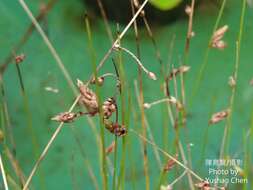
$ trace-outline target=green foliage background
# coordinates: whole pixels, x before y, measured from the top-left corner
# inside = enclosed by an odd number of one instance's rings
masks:
[[[32,119],[33,136],[27,128],[27,113],[25,112],[17,72],[14,64],[10,65],[4,74],[3,78],[10,118],[17,147],[17,158],[26,175],[31,171],[36,159],[58,125],[49,119],[59,112],[66,111],[75,98],[57,65],[38,33],[34,32],[29,40],[18,53],[24,53],[26,57],[25,61],[20,65]],[[224,36],[229,46],[223,51],[211,50],[204,76],[189,113],[187,128],[190,143],[194,144],[192,151],[193,170],[203,176],[207,175],[207,169],[201,159],[218,157],[219,150],[225,124],[222,122],[214,126],[209,127],[207,136],[208,121],[211,113],[225,109],[228,104],[231,91],[228,85],[228,79],[233,73],[235,62],[235,43],[238,35],[241,10],[241,1],[231,0],[226,7],[220,25],[229,25],[229,32]],[[70,125],[66,125],[57,138],[44,161],[39,169],[39,174],[34,177],[32,184],[35,189],[72,189],[74,183],[81,189],[93,189],[92,183],[70,127],[72,125],[81,140],[85,153],[93,168],[96,175],[101,183],[98,149],[93,132],[88,125],[87,120],[83,118]],[[47,17],[46,22],[42,22],[42,26],[46,29],[49,38],[61,57],[73,80],[78,79],[87,80],[92,72],[91,56],[89,54],[84,19],[85,8],[79,0],[73,1],[59,1]],[[248,7],[246,11],[245,26],[243,36],[239,71],[232,126],[230,151],[231,155],[238,153],[238,158],[244,159],[244,146],[252,146],[252,139],[244,142],[245,135],[252,126],[253,87],[248,84],[253,76],[252,55],[253,43],[253,9]],[[191,41],[188,64],[192,67],[186,78],[186,96],[188,101],[190,97],[197,74],[203,61],[208,42],[216,19],[219,7],[207,5],[196,10],[193,27],[196,35]],[[0,61],[4,60],[23,34],[30,21],[17,1],[1,0],[0,5]],[[183,54],[188,20],[181,19],[170,25],[152,27],[164,64],[167,64],[168,56],[172,59],[172,63],[177,67]],[[133,134],[129,133],[129,143],[131,154],[127,150],[126,161],[126,175],[125,188],[130,190],[134,186],[138,189],[144,189],[145,183],[140,141]],[[168,125],[169,129],[167,151],[172,153],[174,149],[174,134],[173,129],[169,124],[165,113],[165,107],[161,105],[145,111],[156,143],[164,149],[163,125]],[[129,128],[133,128],[138,131],[141,127],[139,109],[136,104],[133,81],[138,75],[137,68],[132,59],[123,55],[127,84],[131,92],[132,106],[137,114],[131,114]],[[111,46],[102,21],[91,18],[92,34],[98,62]],[[144,29],[141,33],[141,58],[146,67],[153,71],[159,76],[160,68],[151,42]],[[163,97],[159,81],[150,81],[144,74],[144,96],[145,102],[150,102]],[[157,183],[160,173],[151,148],[149,145],[148,154],[150,168],[151,188]],[[132,28],[127,34],[122,42],[124,46],[135,52],[135,40]],[[114,88],[114,81],[106,82],[102,92],[103,97],[112,96]],[[39,12],[39,5],[41,1],[27,0],[27,3],[35,15]],[[114,71],[110,58],[100,73]],[[51,86],[59,89],[59,93],[55,94],[45,91],[45,86]],[[113,139],[112,135],[106,131],[106,145],[108,146]],[[135,167],[136,177],[134,184],[131,180],[131,170]],[[169,55],[171,40],[175,37],[173,53]],[[32,138],[36,138],[37,143],[35,152],[32,142]],[[112,30],[116,33],[116,23],[111,23]],[[173,174],[168,177],[168,182],[178,175]],[[119,139],[119,163],[120,159],[121,139]],[[246,154],[252,158],[252,149]],[[97,119],[94,120],[99,131],[99,125]],[[167,159],[161,155],[164,164]],[[206,146],[203,154],[203,145],[207,142]],[[183,145],[186,150],[186,143],[183,139]],[[250,167],[252,177],[252,163]],[[109,176],[110,185],[112,180]],[[113,155],[109,155],[112,160]],[[11,170],[6,170],[12,174]]]

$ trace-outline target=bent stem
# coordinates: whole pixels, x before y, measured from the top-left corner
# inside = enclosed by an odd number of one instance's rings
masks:
[[[154,73],[153,73],[146,69],[138,58],[129,50],[125,48],[118,45],[113,49],[117,50],[121,50],[125,52],[131,56],[136,62],[139,66],[149,77],[150,78],[153,80],[156,80],[157,79]]]

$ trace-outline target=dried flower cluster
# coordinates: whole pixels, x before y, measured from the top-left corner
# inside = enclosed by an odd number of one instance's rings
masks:
[[[79,80],[77,80],[77,85],[79,89],[81,96],[79,100],[80,103],[85,106],[89,114],[92,116],[96,115],[99,111],[98,100],[96,94],[90,89],[89,89],[87,85],[83,84],[83,82]]]
[[[112,122],[108,120],[104,120],[104,122],[106,129],[110,131],[111,133],[116,135],[117,136],[123,136],[127,134],[127,130],[124,125],[121,125],[116,122]]]
[[[25,55],[24,54],[20,54],[20,55],[15,56],[15,63],[18,64],[24,61],[25,57]]]
[[[87,113],[81,112],[76,113],[68,112],[60,113],[51,119],[60,122],[68,123],[72,122],[78,117],[82,115],[85,115],[94,116],[99,113],[99,108],[98,99],[96,95],[87,85],[83,84],[83,82],[79,80],[77,80],[77,85],[79,89],[81,95],[79,99],[80,104],[85,106],[87,110]],[[116,122],[112,122],[108,119],[112,116],[113,113],[117,111],[117,107],[116,100],[113,98],[109,98],[102,104],[102,108],[103,120],[105,126],[109,131],[117,136],[124,136],[127,132],[126,127],[122,126]]]
[[[194,185],[199,189],[204,190],[211,190],[210,184],[206,181],[203,181],[201,182]]]
[[[230,113],[230,109],[226,109],[228,110],[221,111],[216,113],[212,115],[211,120],[210,118],[209,123],[210,125],[215,124],[223,120],[228,117]]]
[[[224,36],[224,35],[228,30],[228,25],[224,25],[224,26],[215,31],[212,37],[211,42],[211,47],[219,49],[221,49],[221,50],[227,47],[226,41],[225,43],[223,40],[222,40]]]
[[[112,153],[115,149],[115,147],[116,145],[114,140],[109,146],[110,147],[107,147],[105,151],[107,153],[105,154],[109,154]]]
[[[172,78],[175,77],[179,74],[183,74],[189,71],[190,69],[190,67],[188,66],[183,65],[183,66],[178,67],[180,68],[176,68],[172,69],[171,74],[170,72],[168,79],[169,77],[169,81],[170,80],[174,79]]]
[[[174,166],[176,163],[174,160],[171,159],[170,158],[164,167],[163,171],[166,172],[170,171]],[[178,157],[178,155],[175,155],[176,160]]]
[[[117,108],[116,102],[114,98],[109,98],[103,103],[102,107],[104,119],[109,119],[113,113],[114,112],[118,109]]]
[[[65,112],[61,113],[50,119],[52,120],[60,122],[69,123],[74,121],[74,120],[77,116],[77,114],[76,113],[68,112]]]
[[[104,82],[104,78],[102,75],[101,77],[97,77],[97,84],[100,86],[102,86]],[[91,84],[95,84],[96,82],[96,78],[94,77],[93,79],[92,77]]]

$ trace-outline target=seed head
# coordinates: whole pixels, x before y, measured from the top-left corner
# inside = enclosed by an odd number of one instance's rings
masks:
[[[25,57],[25,55],[23,54],[19,54],[21,55],[17,55],[15,58],[15,63],[18,64],[24,61]]]
[[[192,11],[192,10],[191,6],[187,5],[185,8],[185,12],[189,17],[191,15]]]
[[[236,86],[236,82],[234,77],[232,76],[230,76],[229,79],[228,83],[230,87],[234,88]]]
[[[68,123],[73,122],[77,115],[74,113],[68,112],[65,112],[61,113],[50,119],[52,120],[60,122]]]
[[[228,110],[221,111],[216,113],[212,115],[211,120],[210,118],[209,123],[210,125],[215,124],[223,120],[228,117],[230,113],[230,109],[226,109]]]
[[[121,137],[126,135],[127,134],[127,130],[124,125],[121,125],[116,122],[115,123],[105,119],[104,122],[106,129],[116,136],[117,136]]]
[[[90,89],[86,86],[88,85],[83,84],[83,82],[79,80],[77,80],[77,85],[81,94],[80,101],[87,109],[90,114],[91,115],[95,115],[99,111],[98,107],[98,103],[96,94]]]
[[[174,166],[176,163],[174,160],[170,159],[169,159],[167,163],[164,167],[164,171],[167,172],[171,170]],[[179,156],[177,155],[174,157],[176,158]]]
[[[102,86],[104,82],[104,77],[98,77],[97,80],[97,84],[100,86]],[[91,83],[91,84],[95,84],[96,82],[95,78],[92,78]]]
[[[144,103],[143,105],[145,109],[148,109],[152,106],[148,103]]]
[[[212,37],[211,43],[211,47],[219,49],[223,49],[226,48],[227,45],[222,39],[225,34],[228,30],[228,25],[224,25],[224,26],[215,31]]]
[[[108,148],[106,148],[106,152],[105,150],[106,154],[109,154],[113,152],[115,148],[115,142],[114,140]]]
[[[104,119],[108,119],[113,113],[114,112],[115,112],[117,108],[115,99],[113,98],[109,98],[103,103],[102,107],[103,111]]]
[[[196,183],[195,185],[198,189],[205,190],[210,190],[210,185],[207,181],[203,181],[199,183]]]
[[[157,80],[156,75],[152,72],[148,72],[149,79],[150,78],[153,80]]]

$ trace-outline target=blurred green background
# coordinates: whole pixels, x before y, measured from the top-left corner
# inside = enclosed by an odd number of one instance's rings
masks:
[[[26,57],[25,61],[20,65],[32,120],[33,135],[28,128],[27,112],[25,110],[15,64],[10,64],[3,76],[3,80],[10,119],[16,144],[16,156],[27,177],[36,160],[56,128],[57,124],[49,119],[56,114],[67,110],[74,100],[73,94],[51,54],[39,34],[35,31],[27,42],[17,54],[24,53]],[[191,148],[193,165],[193,170],[203,177],[207,175],[207,169],[200,158],[218,158],[225,122],[212,126],[207,127],[210,114],[227,108],[232,89],[228,85],[228,79],[233,73],[235,62],[235,45],[238,34],[241,12],[241,1],[232,0],[227,3],[221,21],[220,26],[227,24],[229,29],[224,38],[229,46],[223,51],[211,49],[203,80],[190,108],[187,123],[189,142],[193,144]],[[39,169],[39,175],[35,175],[32,182],[33,189],[94,189],[78,145],[73,134],[72,125],[81,142],[82,146],[101,187],[102,183],[100,174],[99,153],[94,134],[84,117],[71,124],[67,124],[60,133]],[[82,80],[88,80],[92,70],[91,57],[89,53],[87,36],[84,19],[85,7],[80,0],[58,1],[41,24],[63,61],[74,82],[78,78]],[[230,151],[231,156],[236,154],[238,159],[244,159],[244,147],[253,141],[245,138],[246,134],[252,126],[253,88],[249,83],[253,76],[252,56],[253,42],[253,10],[247,5],[240,63],[232,124]],[[208,42],[219,11],[219,5],[207,3],[197,7],[194,17],[193,31],[197,34],[191,41],[188,64],[192,67],[185,79],[186,87],[186,101],[189,100],[197,74],[203,61]],[[3,61],[19,40],[31,22],[17,1],[0,0],[0,60]],[[168,64],[168,57],[177,68],[183,55],[188,19],[180,19],[173,23],[152,28],[164,64]],[[126,164],[125,189],[145,189],[145,178],[143,172],[142,148],[139,140],[130,132],[128,138],[129,148],[126,153]],[[164,104],[145,111],[155,141],[158,146],[163,147],[164,137],[168,140],[167,151],[173,153],[175,136],[166,116]],[[141,129],[140,114],[135,94],[133,81],[138,78],[138,72],[136,65],[133,60],[124,54],[123,58],[127,83],[131,96],[133,111],[131,112],[129,128],[133,128],[138,131]],[[111,46],[102,20],[97,18],[90,19],[97,63]],[[154,48],[146,31],[141,29],[141,59],[145,66],[160,76],[160,66],[155,56]],[[143,75],[144,102],[151,102],[163,97],[163,93],[160,87],[160,81],[150,81],[147,76]],[[150,171],[151,187],[153,187],[158,183],[160,171],[154,157],[152,147],[148,145],[148,155]],[[122,41],[123,46],[135,52],[136,44],[132,27]],[[114,95],[114,81],[107,81],[102,89],[103,98]],[[38,14],[42,0],[26,0],[34,15]],[[115,71],[110,58],[100,72],[100,74]],[[107,147],[115,137],[105,130]],[[58,93],[49,92],[44,89],[48,86],[59,89]],[[168,125],[169,134],[166,138],[163,134],[163,125]],[[177,175],[172,174],[166,179],[167,183],[171,182]],[[135,170],[136,179],[133,183],[131,179],[133,166]],[[116,23],[110,23],[112,30],[116,36]],[[119,150],[118,166],[120,162],[121,139],[119,139]],[[10,165],[6,160],[7,171],[13,174]],[[182,131],[182,141],[185,151],[187,147]],[[170,48],[172,39],[174,39],[174,46],[171,54]],[[98,119],[94,118],[98,131],[99,127]],[[251,163],[249,169],[252,177],[253,168]],[[109,174],[109,184],[113,183],[112,178]],[[161,154],[163,164],[167,159]],[[252,150],[246,153],[252,158]],[[242,189],[235,185],[231,189]],[[203,147],[206,142],[206,147],[203,156]],[[108,156],[113,160],[113,154]],[[32,139],[36,139],[35,146]],[[120,30],[125,26],[120,25]],[[186,176],[183,181],[187,182]]]

